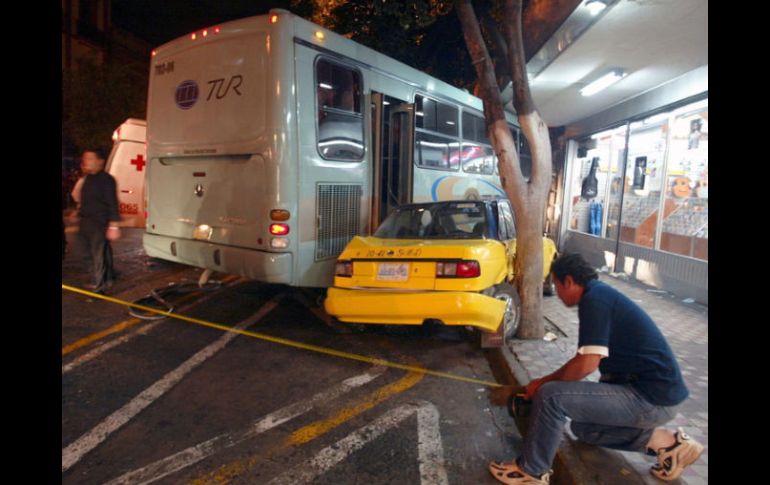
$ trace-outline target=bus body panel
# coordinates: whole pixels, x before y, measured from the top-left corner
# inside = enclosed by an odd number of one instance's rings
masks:
[[[291,180],[293,154],[286,113],[293,113],[293,103],[289,104],[293,74],[290,53],[277,52],[286,42],[275,42],[276,29],[270,29],[266,19],[258,17],[221,25],[215,35],[211,29],[206,39],[180,38],[161,47],[152,62],[148,111],[149,130],[148,205],[148,223],[144,243],[147,255],[266,281],[294,284],[294,262],[288,247],[281,253],[270,250],[271,239],[269,213],[273,209],[284,209],[295,215],[296,204],[292,198],[281,194],[293,194],[296,190]],[[277,70],[286,85],[272,83]],[[291,32],[283,34],[290,39]]]
[[[269,34],[264,31],[249,31],[223,28],[218,35],[210,34],[210,38],[193,41],[188,38],[177,40],[183,44],[165,50],[161,48],[153,59],[150,74],[150,99],[148,105],[148,118],[150,129],[149,143],[154,157],[232,153],[254,153],[257,143],[264,142],[266,132],[269,72]],[[259,28],[260,22],[253,22],[251,28]]]

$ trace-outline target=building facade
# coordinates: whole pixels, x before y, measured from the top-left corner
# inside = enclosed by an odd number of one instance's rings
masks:
[[[707,64],[661,86],[566,127],[565,163],[561,184],[560,251],[583,253],[594,264],[615,273],[623,273],[644,283],[708,305],[708,68]]]

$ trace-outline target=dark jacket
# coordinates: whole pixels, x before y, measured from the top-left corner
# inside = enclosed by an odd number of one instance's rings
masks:
[[[102,224],[106,226],[110,221],[120,221],[117,194],[117,187],[115,179],[108,172],[102,171],[98,173],[86,175],[81,190],[79,215],[81,219],[86,219],[92,222]]]

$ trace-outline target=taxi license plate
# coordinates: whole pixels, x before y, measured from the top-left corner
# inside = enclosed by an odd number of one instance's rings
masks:
[[[379,265],[376,279],[383,281],[405,281],[408,279],[409,271],[409,263],[380,263]]]

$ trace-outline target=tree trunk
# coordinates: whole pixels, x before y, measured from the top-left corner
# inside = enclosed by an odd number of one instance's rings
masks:
[[[522,303],[522,318],[517,334],[519,338],[542,338],[544,331],[542,312],[542,288],[544,211],[551,179],[551,149],[548,129],[536,110],[531,96],[527,78],[521,29],[522,0],[506,0],[505,5],[504,33],[513,83],[514,104],[522,131],[529,145],[532,156],[532,174],[529,181],[525,180],[521,171],[519,155],[511,133],[505,120],[499,86],[496,81],[494,68],[479,28],[479,24],[469,0],[456,0],[456,7],[467,46],[478,77],[479,93],[484,103],[485,116],[489,138],[497,156],[501,183],[513,206],[517,236],[516,258],[514,263],[515,281]]]

